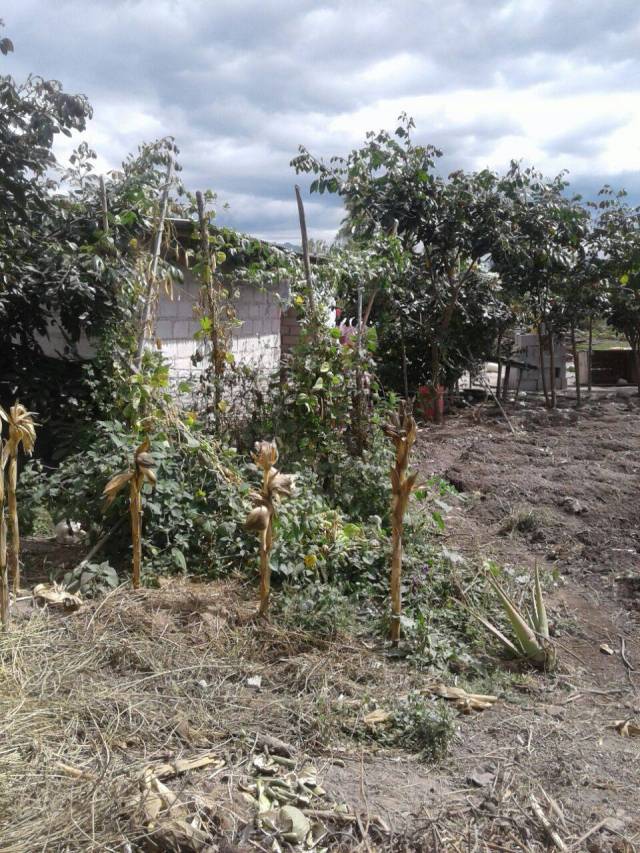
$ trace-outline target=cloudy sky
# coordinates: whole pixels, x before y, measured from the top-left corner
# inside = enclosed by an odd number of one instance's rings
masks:
[[[231,206],[223,219],[241,230],[280,241],[299,239],[293,188],[296,178],[288,164],[301,142],[317,154],[345,153],[360,143],[368,129],[393,128],[401,110],[415,117],[418,140],[436,144],[446,152],[443,168],[506,168],[511,158],[524,159],[551,174],[567,167],[575,189],[590,195],[604,182],[626,187],[634,202],[640,203],[640,3],[636,0],[414,0],[262,0],[4,0],[1,15],[16,52],[1,60],[3,72],[22,78],[31,72],[61,80],[68,91],[87,94],[96,111],[86,137],[98,153],[101,171],[114,167],[141,142],[171,133],[179,144],[186,183],[193,189],[211,187]],[[306,201],[311,235],[331,239],[341,218],[338,204],[313,195]]]

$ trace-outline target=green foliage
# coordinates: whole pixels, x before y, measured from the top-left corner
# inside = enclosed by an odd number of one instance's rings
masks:
[[[339,583],[353,586],[381,576],[385,570],[388,535],[375,520],[359,523],[352,520],[353,516],[334,506],[322,492],[313,473],[299,469],[296,476],[296,494],[280,507],[275,527],[276,533],[271,559],[273,575],[298,584],[315,583]]]
[[[334,639],[338,634],[351,632],[354,627],[354,603],[352,598],[346,595],[333,585],[318,583],[300,589],[289,589],[281,599],[279,618],[280,623],[292,629],[308,632],[316,636]]]
[[[443,701],[435,701],[421,693],[411,692],[405,702],[397,706],[393,713],[394,736],[395,742],[404,748],[417,751],[426,759],[436,761],[443,759],[448,751],[455,732],[455,717]]]
[[[108,561],[100,563],[86,563],[65,574],[62,582],[64,587],[71,593],[79,592],[85,597],[91,598],[103,595],[116,588],[119,583],[118,574]]]

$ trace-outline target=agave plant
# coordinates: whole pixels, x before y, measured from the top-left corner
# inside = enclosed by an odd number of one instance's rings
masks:
[[[148,481],[153,487],[157,481],[154,469],[155,463],[149,452],[150,446],[149,439],[145,440],[135,451],[133,468],[118,473],[108,482],[103,491],[107,505],[111,504],[124,485],[130,483],[130,508],[132,543],[132,584],[134,589],[139,589],[140,581],[142,554],[141,536],[142,530],[142,486]]]
[[[409,455],[415,441],[417,429],[415,419],[410,415],[403,412],[399,415],[394,414],[392,420],[383,427],[384,433],[394,442],[396,453],[396,461],[391,473],[392,494],[391,509],[392,533],[392,551],[390,584],[392,611],[390,634],[391,639],[394,644],[398,643],[400,636],[401,606],[401,585],[404,517],[411,493],[415,486],[417,476],[417,472],[408,474]]]
[[[284,496],[292,496],[295,487],[294,476],[281,473],[274,466],[278,459],[278,452],[275,442],[257,442],[252,457],[254,462],[263,472],[261,492],[252,492],[250,496],[254,503],[254,507],[250,512],[246,520],[246,528],[259,535],[260,571],[260,596],[259,615],[266,615],[269,605],[271,568],[269,560],[273,542],[273,521],[277,501]]]
[[[476,613],[476,618],[515,656],[525,660],[537,667],[549,671],[554,669],[556,664],[556,650],[549,637],[549,625],[543,597],[538,567],[536,565],[534,573],[534,586],[532,600],[532,613],[523,613],[516,605],[498,581],[492,575],[488,576],[489,583],[501,602],[514,632],[514,641],[510,639],[487,619]]]
[[[8,526],[9,530],[8,551],[5,564],[4,558],[0,557],[5,566],[4,572],[8,571],[14,594],[18,591],[20,583],[20,573],[19,562],[20,542],[17,506],[17,485],[18,455],[21,445],[24,452],[28,455],[32,453],[36,438],[35,425],[31,413],[17,401],[9,410],[8,414],[0,408],[0,419],[8,422],[8,437],[3,446],[0,466],[4,478],[4,469],[7,468],[6,496],[8,509]],[[6,547],[6,534],[0,534]],[[4,487],[2,504],[4,508]]]

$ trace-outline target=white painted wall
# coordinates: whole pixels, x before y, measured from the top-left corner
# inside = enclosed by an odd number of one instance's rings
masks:
[[[276,370],[280,365],[281,345],[281,326],[282,306],[289,296],[288,282],[282,282],[276,291],[262,290],[241,281],[234,288],[238,293],[233,302],[239,325],[233,329],[231,349],[238,363],[265,372]],[[189,270],[184,272],[184,284],[175,284],[172,300],[167,294],[161,294],[158,305],[156,331],[156,336],[161,342],[162,352],[170,362],[172,380],[198,376],[206,365],[206,361],[194,366],[190,358],[203,343],[195,340],[195,335],[199,328],[199,321],[196,309],[198,305],[200,286]]]

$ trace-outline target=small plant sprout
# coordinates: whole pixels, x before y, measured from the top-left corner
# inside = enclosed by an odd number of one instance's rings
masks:
[[[108,506],[113,501],[121,489],[126,483],[130,483],[130,508],[132,543],[132,587],[137,590],[140,586],[142,554],[141,534],[142,530],[142,488],[146,480],[154,487],[157,481],[154,469],[155,463],[149,452],[150,445],[148,438],[134,451],[134,467],[117,474],[108,482],[103,491]]]
[[[251,492],[254,505],[246,520],[246,529],[259,535],[260,571],[260,602],[258,614],[263,617],[267,614],[269,603],[271,570],[269,558],[273,542],[273,522],[277,500],[284,496],[291,496],[294,491],[294,476],[281,473],[274,467],[279,455],[275,442],[257,442],[252,457],[254,462],[263,472],[261,492]]]
[[[6,563],[14,594],[17,594],[20,583],[20,572],[19,561],[20,543],[16,493],[17,487],[18,455],[21,445],[24,452],[28,455],[32,453],[36,438],[35,425],[31,413],[17,401],[9,410],[8,414],[0,409],[0,419],[7,421],[9,431],[8,438],[3,446],[1,466],[3,477],[5,466],[7,470],[6,495],[8,508],[9,532],[8,551]],[[6,539],[3,535],[3,545],[6,545]],[[4,564],[4,556],[0,559]]]
[[[508,638],[494,625],[478,613],[473,615],[512,653],[517,657],[525,660],[535,667],[549,671],[554,670],[556,663],[556,649],[550,641],[548,620],[541,587],[539,572],[536,565],[534,576],[534,587],[532,601],[533,614],[522,613],[494,576],[488,574],[488,581],[500,601],[511,624],[515,636],[513,641]]]
[[[400,637],[401,605],[401,583],[404,517],[411,493],[415,486],[417,472],[407,474],[411,448],[415,441],[417,429],[415,419],[403,411],[400,415],[394,415],[391,421],[384,426],[384,431],[394,444],[396,452],[396,461],[391,473],[392,494],[391,507],[392,537],[392,551],[390,585],[392,611],[390,637],[395,646],[398,642]]]

